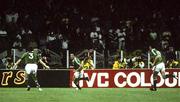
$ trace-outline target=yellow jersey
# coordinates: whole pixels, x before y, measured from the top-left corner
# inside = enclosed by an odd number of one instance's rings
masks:
[[[81,62],[83,66],[83,70],[90,69],[94,68],[93,60],[89,59],[88,60],[85,64],[84,61]]]

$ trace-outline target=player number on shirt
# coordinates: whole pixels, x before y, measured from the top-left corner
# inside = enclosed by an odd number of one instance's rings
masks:
[[[29,59],[33,59],[34,58],[33,53],[29,53]]]

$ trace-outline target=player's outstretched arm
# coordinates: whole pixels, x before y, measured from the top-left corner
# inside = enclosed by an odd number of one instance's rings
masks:
[[[90,66],[90,67],[93,71],[95,68],[94,66],[96,66],[92,63],[94,62],[89,62]]]
[[[83,68],[83,64],[80,64],[79,68],[75,71],[79,71],[80,72]]]
[[[44,68],[49,69],[51,68],[47,65],[40,59],[39,61],[44,67],[42,68],[46,67]]]
[[[18,65],[22,60],[20,59],[14,64],[13,69],[16,69]]]

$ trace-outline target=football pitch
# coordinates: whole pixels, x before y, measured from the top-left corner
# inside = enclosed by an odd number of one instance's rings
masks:
[[[30,91],[26,91],[26,88],[0,88],[0,102],[180,102],[180,88],[159,88],[158,91],[154,92],[148,90],[150,89],[146,88],[83,88],[83,89],[79,91],[74,89],[75,88],[43,88],[43,91],[38,91],[38,89],[34,88],[33,87]]]

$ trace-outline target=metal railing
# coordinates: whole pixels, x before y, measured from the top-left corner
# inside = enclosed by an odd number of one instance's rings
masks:
[[[93,50],[92,56],[94,64],[95,69],[96,68],[100,68],[111,67],[112,63],[113,64],[115,56],[116,56],[116,53],[111,53],[108,51],[107,50],[108,54],[107,52],[108,56],[107,54],[108,58],[107,56],[107,62],[105,62],[105,55],[104,51],[100,52],[98,52],[95,50]],[[68,50],[66,50],[66,65],[62,65],[62,56],[50,50],[51,60],[50,64],[51,63],[52,65],[56,65],[54,64],[64,67],[69,68],[70,64],[70,51]],[[24,52],[26,52],[26,50],[24,50],[20,51],[16,49],[12,49],[11,52],[13,56],[13,60],[14,64],[17,60],[17,59],[21,57]],[[150,60],[151,58],[150,53],[146,53],[145,57],[146,56],[147,56],[146,61],[147,61],[146,64],[147,68],[148,68],[152,67],[150,65]],[[82,58],[85,56],[83,55],[89,51],[86,49],[78,53],[76,53],[77,57],[79,57],[82,61]],[[0,59],[2,59],[6,57],[7,55],[7,51],[3,51],[5,52],[0,53]],[[124,51],[121,50],[120,53],[120,60],[122,61],[126,56],[124,55]],[[175,51],[176,57],[176,59],[180,60],[180,51]],[[111,66],[106,66],[106,65],[110,65]]]

